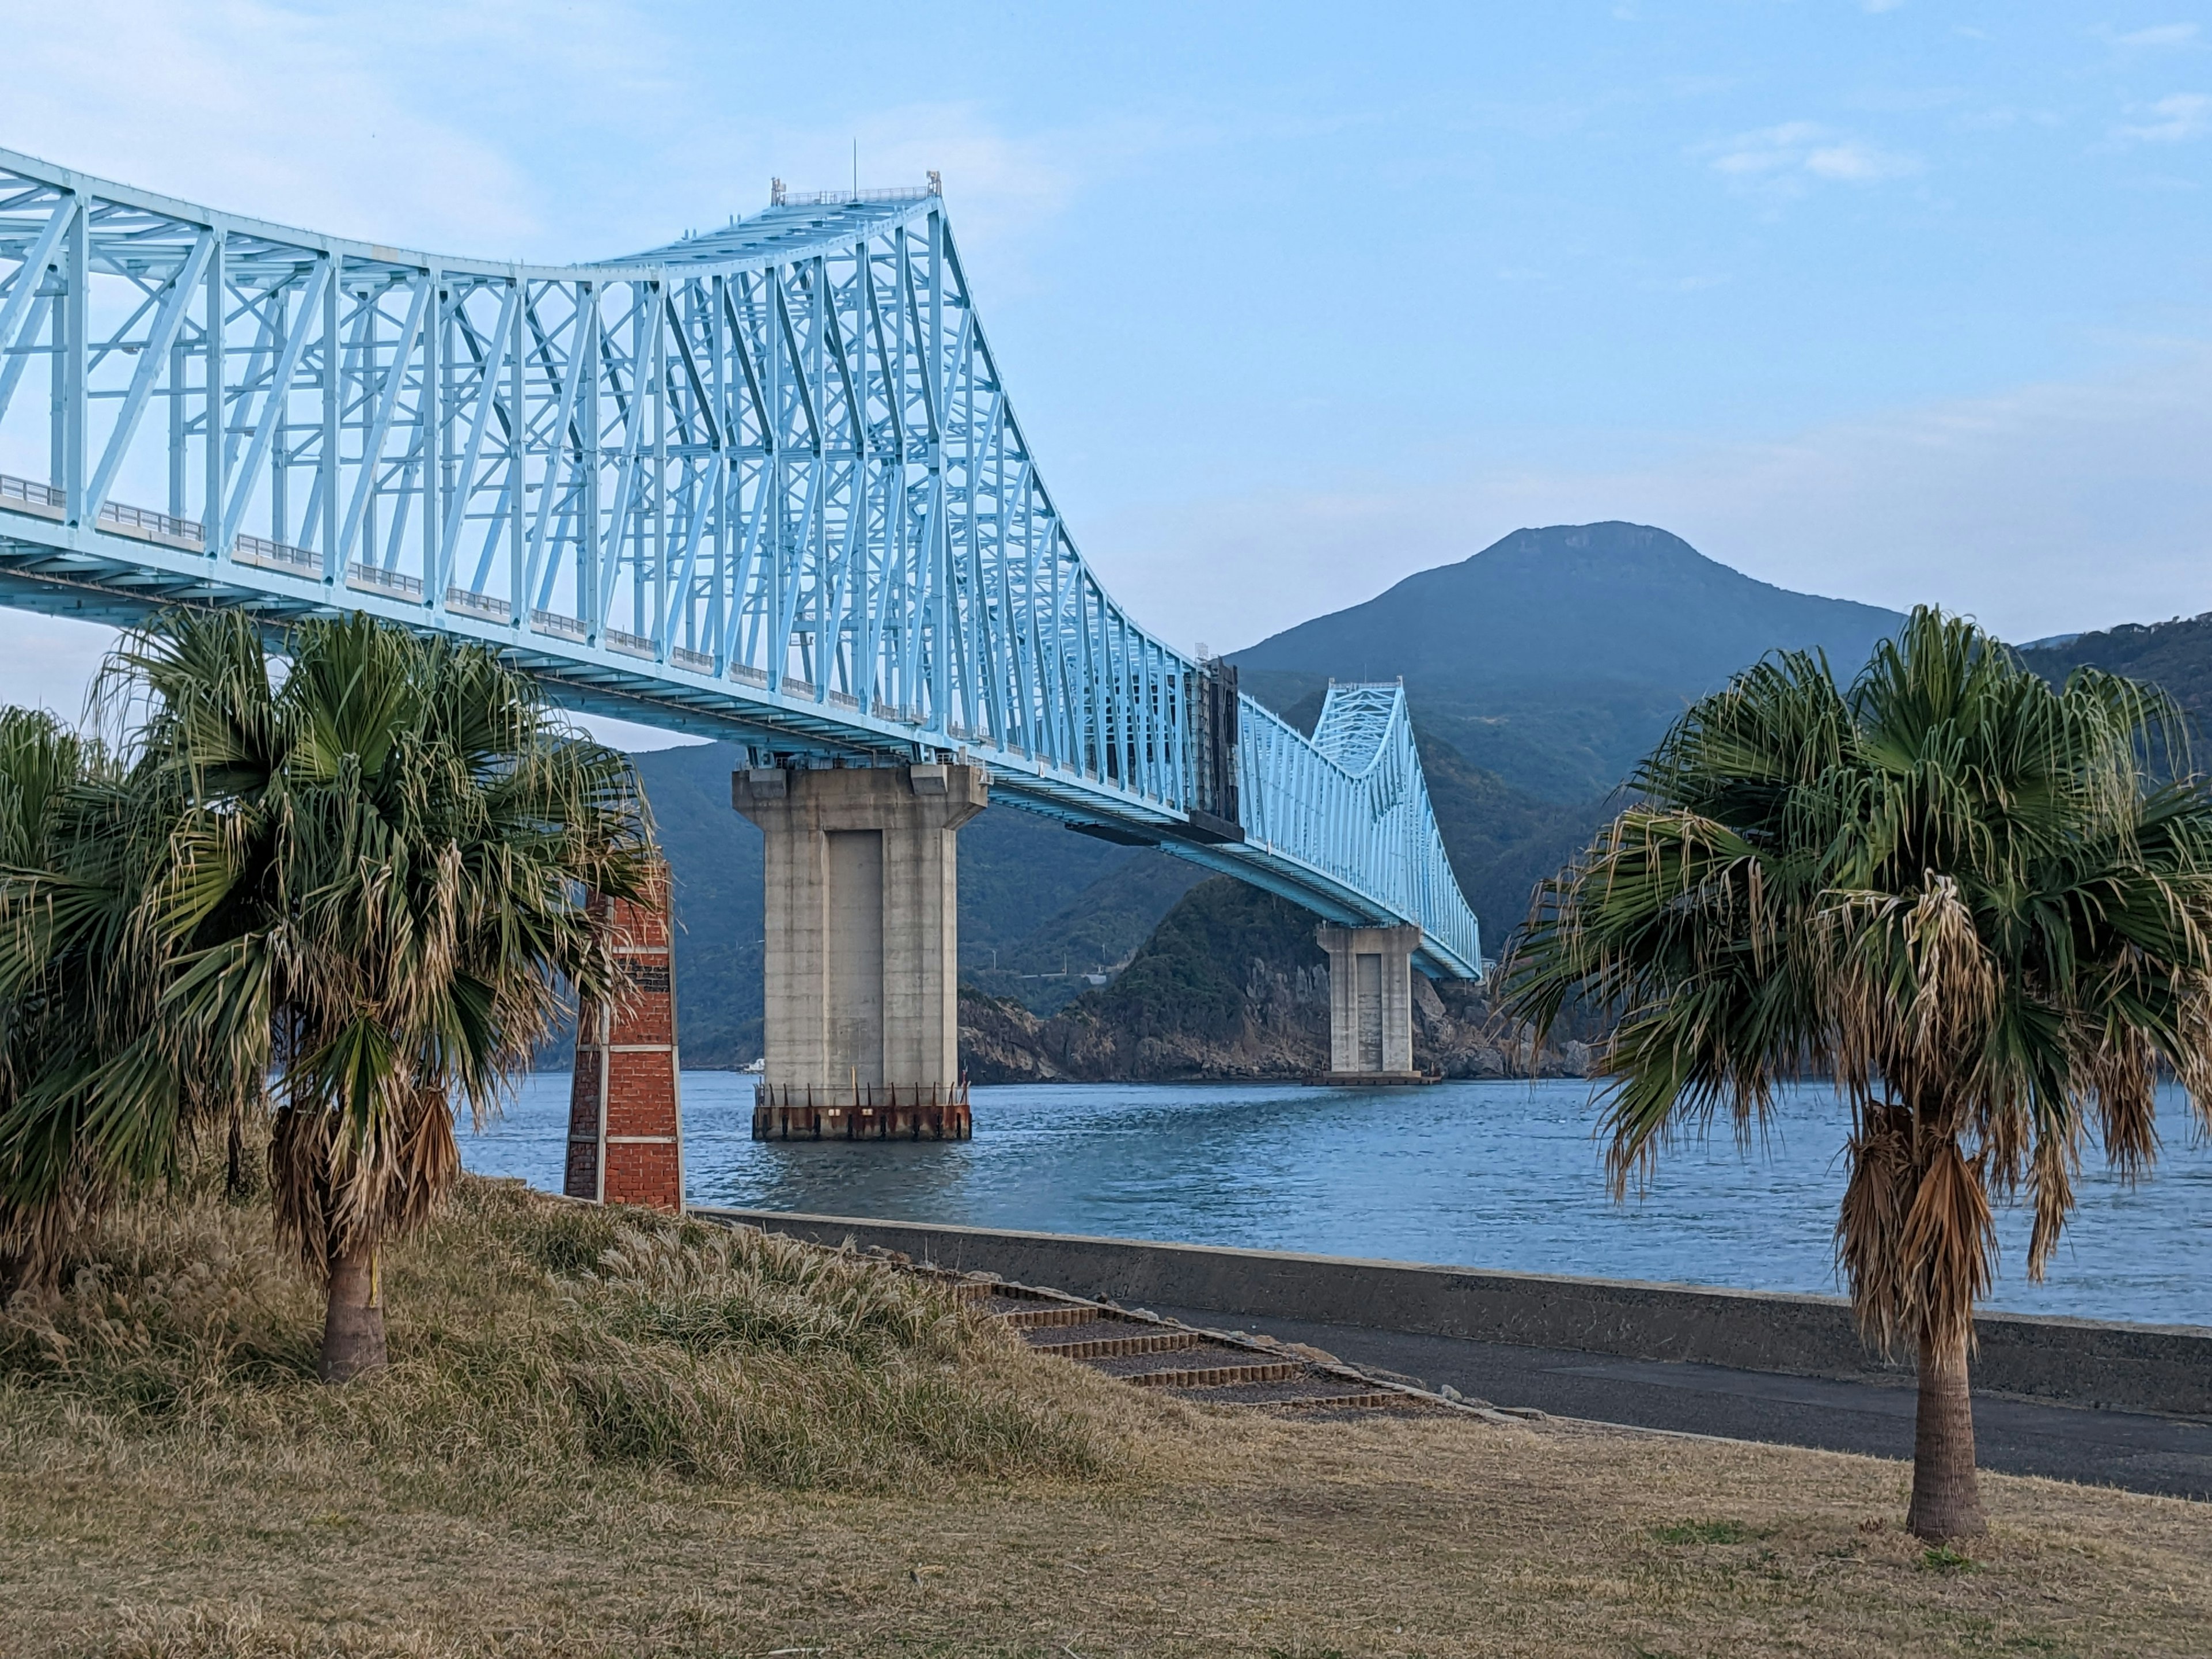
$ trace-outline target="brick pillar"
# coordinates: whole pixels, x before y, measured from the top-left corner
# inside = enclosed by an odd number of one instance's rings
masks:
[[[628,981],[628,992],[614,1007],[586,1000],[580,1008],[564,1192],[572,1197],[680,1211],[684,1203],[678,1056],[676,1038],[667,866],[658,863],[649,876],[641,902],[592,896],[589,908],[597,924],[611,931],[617,972]]]

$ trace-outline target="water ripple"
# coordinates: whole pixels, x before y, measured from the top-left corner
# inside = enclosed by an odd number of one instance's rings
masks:
[[[1841,1188],[1842,1111],[1825,1088],[1785,1093],[1764,1139],[1741,1153],[1727,1133],[1663,1154],[1650,1192],[1616,1205],[1607,1194],[1586,1085],[1578,1082],[1474,1082],[1355,1093],[1279,1085],[1004,1086],[975,1091],[975,1139],[965,1144],[757,1143],[749,1139],[752,1079],[726,1073],[689,1073],[684,1077],[689,1194],[696,1202],[1770,1290],[1834,1292],[1831,1233]],[[2078,1211],[2044,1285],[2025,1282],[2026,1213],[2000,1212],[2003,1255],[1991,1306],[2022,1311],[2170,1323],[2212,1323],[2212,1152],[2191,1130],[2185,1098],[2170,1088],[2160,1098],[2165,1147],[2156,1175],[2131,1191],[2100,1168],[2084,1170]],[[470,1168],[556,1187],[562,1164],[568,1079],[544,1073],[525,1079],[507,1117],[464,1145]]]

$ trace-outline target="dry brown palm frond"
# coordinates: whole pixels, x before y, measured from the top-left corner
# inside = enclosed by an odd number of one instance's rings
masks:
[[[1808,966],[1832,1034],[1836,1075],[1848,1098],[1869,1102],[1887,1090],[1914,1103],[1946,1102],[1943,1133],[1956,1133],[1972,1115],[1970,1092],[1961,1085],[1973,1074],[1989,1036],[2002,986],[2001,975],[1954,879],[1929,872],[1915,888],[1900,892],[1837,891],[1826,894],[1807,927]]]
[[[2108,1163],[2126,1185],[2138,1181],[2154,1160],[2160,1142],[2156,1127],[2157,1053],[2139,1033],[2124,1026],[2107,1026],[2079,1061],[2082,1097],[2069,1116],[2075,1133],[2067,1138],[2070,1143],[2078,1137],[2079,1127],[2093,1112]]]
[[[2200,1131],[2212,1135],[2212,975],[2193,972],[2184,978],[2177,988],[2177,1045],[2163,1055],[2188,1095]]]
[[[1848,1177],[1835,1233],[1837,1257],[1850,1287],[1860,1329],[1885,1355],[1918,1340],[1911,1318],[1915,1304],[1905,1273],[1905,1239],[1908,1216],[1917,1183],[1914,1158],[1914,1117],[1909,1107],[1890,1102],[1871,1102],[1860,1108],[1857,1126],[1846,1147]]]
[[[2040,1282],[2075,1201],[2073,1177],[2079,1166],[2078,1148],[2070,1136],[2050,1135],[2040,1141],[2034,1149],[2032,1188],[2034,1211],[2027,1261],[2030,1282]]]
[[[1972,1309],[1986,1294],[1992,1275],[1996,1242],[1994,1220],[1982,1171],[1949,1135],[1930,1134],[1924,1115],[1917,1125],[1921,1139],[1915,1154],[1922,1167],[1900,1242],[1906,1293],[1923,1334],[1947,1352],[1963,1335],[1971,1347]]]

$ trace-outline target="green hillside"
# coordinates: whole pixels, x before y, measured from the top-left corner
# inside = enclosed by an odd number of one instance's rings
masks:
[[[1578,849],[1615,809],[1612,791],[1565,801],[1509,781],[1499,771],[1474,763],[1446,732],[1456,735],[1470,722],[1436,720],[1419,703],[1414,705],[1415,738],[1439,831],[1460,884],[1482,926],[1485,953],[1495,957],[1525,915],[1533,886]],[[1310,735],[1317,721],[1325,692],[1325,681],[1276,711],[1300,731]],[[1301,683],[1288,677],[1256,677],[1264,690],[1297,690]]]
[[[971,822],[960,834],[960,957],[963,981],[1048,1015],[1091,988],[1086,974],[1126,964],[1206,872],[1159,851],[1126,848],[1075,834],[1018,808],[997,805]],[[675,879],[677,983],[684,1063],[707,1067],[741,1066],[761,1052],[763,911],[761,835],[729,805],[729,775],[739,757],[728,745],[708,744],[647,752],[636,757]],[[1525,910],[1529,887],[1582,842],[1601,814],[1597,805],[1563,805],[1511,786],[1468,763],[1445,741],[1424,730],[1419,734],[1433,802],[1454,867],[1485,927],[1486,948],[1494,951]]]
[[[1325,969],[1327,960],[1316,940],[1316,919],[1294,903],[1228,878],[1199,883],[1160,921],[1127,970],[1106,988],[1085,992],[1083,1005],[1098,1020],[1134,1042],[1163,1036],[1186,1035],[1219,1041],[1237,1036],[1246,1015],[1248,972],[1255,962],[1281,970]]]
[[[962,979],[997,996],[1012,999],[1040,1014],[1050,1014],[1090,988],[1090,976],[1126,963],[1181,897],[1208,874],[1198,866],[1159,852],[1128,849],[1131,855],[1113,864],[1060,908],[1014,940],[995,946],[971,943],[963,923]],[[964,846],[962,851],[963,883],[969,857]]]
[[[2197,763],[2203,769],[2212,758],[2202,747],[2212,730],[2212,613],[2147,625],[2129,624],[2106,630],[2074,635],[2056,643],[2022,649],[2022,659],[2047,678],[2058,681],[2075,666],[2087,665],[2154,684],[2170,694],[2189,715],[2199,751]]]
[[[1238,666],[1370,680],[1395,677],[1437,690],[1601,682],[1672,686],[1694,696],[1777,646],[1824,647],[1838,661],[1858,662],[1902,617],[1877,607],[1779,589],[1704,556],[1681,538],[1654,527],[1610,522],[1518,531],[1461,562],[1414,574],[1370,601],[1306,622],[1234,655]]]

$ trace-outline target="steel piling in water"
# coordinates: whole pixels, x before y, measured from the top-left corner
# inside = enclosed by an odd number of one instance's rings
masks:
[[[948,1085],[915,1085],[902,1102],[898,1085],[883,1085],[884,1099],[878,1100],[878,1085],[855,1085],[840,1091],[828,1103],[817,1103],[812,1085],[757,1085],[751,1138],[757,1140],[850,1139],[967,1140],[972,1137],[972,1120],[966,1082]]]

